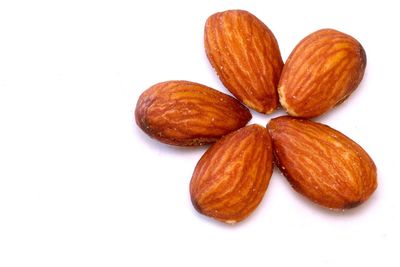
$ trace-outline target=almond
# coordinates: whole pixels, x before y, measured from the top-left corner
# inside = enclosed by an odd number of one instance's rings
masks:
[[[201,145],[214,142],[223,136],[246,125],[246,124],[252,117],[248,109],[238,101],[232,97],[217,91],[204,85],[186,81],[169,81],[154,85],[144,92],[139,98],[136,106],[135,115],[136,122],[139,127],[151,137],[156,139],[164,143],[181,146],[190,146]]]
[[[302,40],[295,48],[287,60],[283,69],[278,88],[279,95],[281,104],[290,115],[300,117],[309,118],[321,115],[342,102],[357,88],[363,77],[366,66],[366,55],[364,50],[360,43],[355,39],[348,35],[338,31],[330,29],[322,29],[311,34]]]
[[[277,107],[279,102],[277,91],[277,86],[283,65],[283,63],[277,41],[269,28],[261,21],[257,17],[246,11],[240,10],[230,10],[223,12],[217,13],[209,17],[205,26],[205,48],[207,56],[211,64],[224,85],[231,93],[247,106],[259,112],[268,114],[273,112]]]
[[[272,149],[271,140],[267,130],[263,127],[258,125],[251,125],[243,128],[224,137],[207,150],[198,163],[194,171],[190,185],[191,200],[196,210],[203,214],[223,222],[232,224],[240,221],[244,219],[258,206],[264,195],[268,186],[272,171]]]
[[[317,203],[323,206],[334,209],[345,209],[357,206],[369,198],[377,186],[377,171],[374,162],[363,148],[343,134],[325,125],[307,120],[285,116],[270,120],[267,127],[272,139],[275,162],[295,190]]]

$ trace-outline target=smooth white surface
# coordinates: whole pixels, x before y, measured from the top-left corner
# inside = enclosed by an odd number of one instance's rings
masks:
[[[400,246],[399,105],[399,15],[396,1],[180,1],[14,1],[0,1],[0,266],[239,266],[400,266],[399,250]],[[365,47],[368,59],[366,75],[359,89],[343,104],[317,120],[326,123],[348,135],[364,147],[376,162],[379,172],[379,188],[370,200],[359,208],[344,213],[327,211],[315,206],[292,190],[284,178],[275,170],[265,198],[254,214],[242,223],[232,227],[223,225],[198,214],[190,204],[188,188],[193,168],[206,148],[179,148],[167,146],[150,139],[132,122],[136,100],[143,90],[160,81],[182,79],[199,82],[226,92],[207,61],[203,47],[203,28],[206,18],[215,12],[234,8],[247,9],[266,23],[277,37],[284,60],[301,39],[316,29],[331,27],[355,36]],[[282,110],[267,117],[254,113],[253,123],[266,124],[270,118],[283,114]]]

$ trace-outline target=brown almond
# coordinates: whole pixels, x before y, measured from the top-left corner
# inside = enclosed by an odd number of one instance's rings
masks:
[[[192,203],[198,212],[223,222],[232,224],[240,221],[246,218],[258,206],[264,195],[268,186],[272,172],[272,153],[271,140],[267,130],[263,127],[258,125],[250,125],[236,131],[224,137],[207,150],[198,163],[194,171],[190,185],[190,191]]]
[[[146,133],[151,137],[168,144],[182,146],[192,146],[201,145],[214,142],[223,136],[246,125],[246,124],[252,117],[248,109],[238,101],[232,97],[204,85],[186,81],[169,81],[154,85],[144,92],[139,98],[136,106],[135,117],[137,125]]]
[[[334,209],[345,209],[355,207],[367,200],[375,190],[377,186],[377,171],[374,162],[363,148],[343,134],[325,125],[307,120],[285,116],[270,120],[268,127],[272,140],[276,164],[291,184],[294,189],[314,202],[326,207]]]
[[[311,34],[302,40],[295,48],[287,60],[283,69],[278,88],[281,104],[290,115],[300,117],[309,118],[321,115],[341,103],[357,88],[363,77],[366,66],[366,55],[364,49],[358,41],[349,35],[332,29],[322,29]]]
[[[209,17],[205,26],[205,48],[207,56],[211,64],[224,85],[231,93],[247,106],[259,112],[268,114],[273,112],[277,107],[279,103],[277,91],[277,86],[283,65],[283,63],[277,41],[269,28],[261,21],[257,17],[246,11],[240,10],[230,10],[223,12],[217,13]]]

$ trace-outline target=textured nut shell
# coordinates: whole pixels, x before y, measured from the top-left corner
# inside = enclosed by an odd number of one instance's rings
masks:
[[[270,136],[265,128],[258,125],[251,125],[243,128],[224,137],[212,146],[203,156],[198,163],[194,171],[190,185],[190,191],[192,202],[195,208],[201,213],[227,223],[236,223],[246,218],[258,205],[262,199],[266,191],[272,172],[272,148]]]
[[[231,10],[212,15],[208,19],[205,26],[205,48],[207,56],[209,60],[225,87],[242,102],[251,108],[259,112],[268,114],[273,112],[277,107],[279,102],[277,91],[277,86],[283,65],[283,63],[277,41],[269,28],[256,17],[247,11],[237,10]]]
[[[303,39],[295,48],[287,60],[283,69],[278,88],[279,95],[281,104],[291,116],[295,116],[309,118],[321,115],[342,102],[357,88],[363,77],[366,66],[366,55],[364,50],[360,43],[355,39],[348,35],[332,29],[324,29],[315,32]]]
[[[182,146],[190,146],[201,145],[214,142],[224,135],[242,127],[252,118],[251,114],[247,108],[234,98],[206,86],[188,81],[169,81],[154,85],[144,92],[139,98],[136,106],[135,117],[137,125],[146,133],[150,136],[164,143]]]
[[[377,187],[377,173],[375,164],[364,149],[345,135],[325,125],[307,120],[284,116],[271,120],[267,127],[272,139],[275,162],[295,190],[317,203],[328,208],[339,209],[352,208],[367,200]]]

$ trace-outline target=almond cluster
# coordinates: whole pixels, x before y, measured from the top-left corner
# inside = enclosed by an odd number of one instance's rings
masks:
[[[323,124],[309,120],[330,110],[348,98],[362,80],[366,65],[366,54],[360,43],[351,36],[332,29],[323,29],[312,33],[298,43],[284,65],[277,41],[272,32],[263,22],[249,12],[241,10],[230,10],[214,14],[208,18],[205,25],[204,40],[207,57],[223,84],[236,98],[230,96],[204,85],[187,81],[169,81],[156,84],[148,89],[139,97],[135,112],[136,124],[149,136],[167,144],[181,146],[197,146],[214,143],[200,159],[194,171],[190,184],[190,194],[193,205],[198,212],[223,222],[232,224],[243,220],[255,210],[265,194],[272,174],[274,164],[278,167],[294,189],[312,201],[327,208],[341,210],[355,207],[367,200],[377,187],[377,171],[374,162],[364,149],[344,134]],[[252,117],[248,107],[264,114],[273,113],[281,105],[289,115],[271,119],[266,128],[255,124],[246,126]]]

